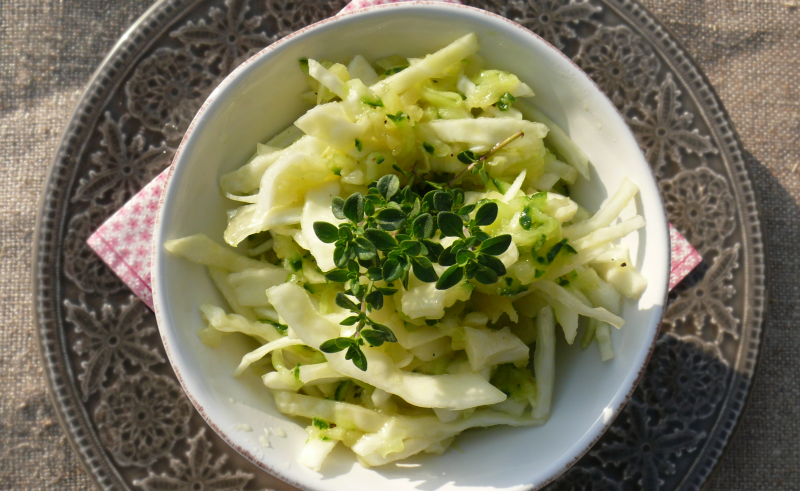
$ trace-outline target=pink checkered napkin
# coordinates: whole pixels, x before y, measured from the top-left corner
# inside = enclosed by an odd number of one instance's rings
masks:
[[[671,250],[671,269],[668,288],[671,290],[676,286],[703,260],[702,257],[673,225],[669,224]]]
[[[111,269],[129,286],[133,293],[152,309],[153,303],[151,284],[151,257],[153,233],[160,198],[166,184],[168,169],[158,176],[111,217],[87,239],[88,244]],[[670,225],[671,253],[672,266],[669,285],[670,290],[681,281],[703,258],[679,232]],[[347,12],[373,5],[378,5],[401,2],[407,0],[354,0],[340,12]],[[461,3],[457,0],[439,0],[448,3]]]
[[[152,309],[153,303],[151,284],[151,258],[153,234],[160,198],[166,185],[169,169],[166,169],[130,200],[89,237],[87,243],[133,292],[138,297]]]

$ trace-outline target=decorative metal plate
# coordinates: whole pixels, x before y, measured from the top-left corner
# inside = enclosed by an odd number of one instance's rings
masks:
[[[345,1],[255,0],[160,0],[130,30],[98,70],[65,131],[48,179],[37,226],[34,274],[36,315],[44,366],[62,424],[86,468],[101,489],[290,489],[231,450],[209,429],[187,400],[166,361],[152,314],[85,245],[86,237],[124,202],[167,165],[181,135],[205,97],[234,66],[254,52],[298,28],[333,15],[344,6]],[[672,293],[659,340],[643,381],[618,419],[592,450],[547,489],[563,490],[699,489],[718,461],[740,419],[753,379],[761,341],[765,299],[764,249],[757,206],[737,135],[708,81],[677,42],[646,10],[632,0],[496,0],[466,2],[505,15],[538,33],[575,60],[614,101],[635,132],[660,181],[670,220],[704,256],[704,263]]]

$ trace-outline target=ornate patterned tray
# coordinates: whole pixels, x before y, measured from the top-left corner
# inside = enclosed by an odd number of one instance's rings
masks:
[[[301,27],[337,13],[345,1],[255,0],[160,0],[130,29],[98,70],[65,131],[47,183],[36,231],[34,275],[36,318],[43,361],[61,423],[89,473],[101,489],[291,489],[255,467],[217,438],[187,401],[164,356],[152,313],[129,291],[84,243],[90,233],[167,165],[181,135],[205,97],[230,70],[256,50]],[[741,416],[753,379],[761,342],[765,300],[764,252],[758,211],[738,137],[709,82],[667,30],[634,0],[492,0],[465,2],[502,14],[534,30],[575,60],[613,100],[633,128],[660,181],[670,220],[704,256],[704,263],[672,292],[658,344],[643,380],[619,418],[592,450],[547,489],[569,490],[700,489],[717,463]]]

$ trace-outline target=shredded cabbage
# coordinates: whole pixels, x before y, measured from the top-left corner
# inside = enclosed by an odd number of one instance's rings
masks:
[[[368,362],[368,370],[361,371],[345,358],[345,353],[326,353],[325,356],[333,369],[349,377],[389,392],[418,407],[459,409],[463,409],[501,402],[506,396],[477,375],[473,374],[443,375],[433,376],[404,371],[397,368],[388,356],[378,349],[365,349]],[[279,314],[306,344],[316,348],[329,339],[340,336],[340,326],[321,315],[315,310],[307,293],[303,288],[291,283],[287,283],[268,290],[267,294]]]
[[[623,328],[622,297],[640,298],[648,282],[635,268],[628,250],[615,242],[645,225],[638,214],[620,222],[620,214],[630,209],[639,187],[626,179],[595,215],[588,212],[568,186],[589,177],[589,159],[561,128],[526,99],[534,97],[532,89],[512,73],[484,68],[476,34],[469,34],[427,57],[409,59],[394,55],[371,62],[359,54],[345,64],[305,59],[300,62],[311,88],[302,98],[315,105],[291,126],[261,146],[239,169],[220,176],[221,193],[237,206],[228,212],[228,226],[222,238],[236,251],[200,234],[164,243],[168,252],[205,266],[228,306],[199,305],[205,323],[197,334],[211,347],[233,332],[254,339],[254,349],[244,355],[234,375],[260,376],[282,414],[309,419],[308,440],[297,460],[319,472],[326,457],[339,442],[351,449],[363,466],[379,466],[420,453],[442,454],[460,432],[476,427],[499,425],[524,426],[546,424],[556,398],[556,332],[585,348],[596,341],[603,361],[613,359],[612,326]],[[475,231],[493,237],[509,233],[512,242],[497,258],[506,272],[492,285],[463,278],[442,291],[410,274],[407,281],[368,280],[384,290],[382,307],[369,313],[370,319],[391,330],[396,340],[362,348],[367,368],[359,370],[344,352],[322,352],[321,345],[335,338],[353,336],[356,327],[343,321],[349,314],[336,299],[345,286],[325,274],[337,273],[334,237],[322,241],[313,224],[322,221],[338,226],[343,211],[333,212],[333,200],[361,192],[389,173],[406,180],[412,174],[443,185],[458,175],[465,205],[497,204],[497,219]],[[462,173],[467,162],[518,132],[523,135],[487,155],[480,173]],[[435,232],[427,246],[447,248],[457,239]],[[447,266],[433,265],[439,277]]]

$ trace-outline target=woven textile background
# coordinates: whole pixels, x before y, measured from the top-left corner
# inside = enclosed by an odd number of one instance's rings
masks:
[[[751,171],[759,195],[769,255],[769,311],[760,369],[747,412],[726,456],[709,483],[708,490],[800,490],[800,283],[800,26],[800,0],[643,0],[644,4],[671,28],[710,78],[732,118],[749,154]],[[91,74],[121,34],[148,7],[152,0],[0,0],[0,193],[0,473],[0,489],[91,489],[92,485],[66,441],[50,403],[37,352],[31,307],[30,280],[33,229],[43,183],[62,131]]]

